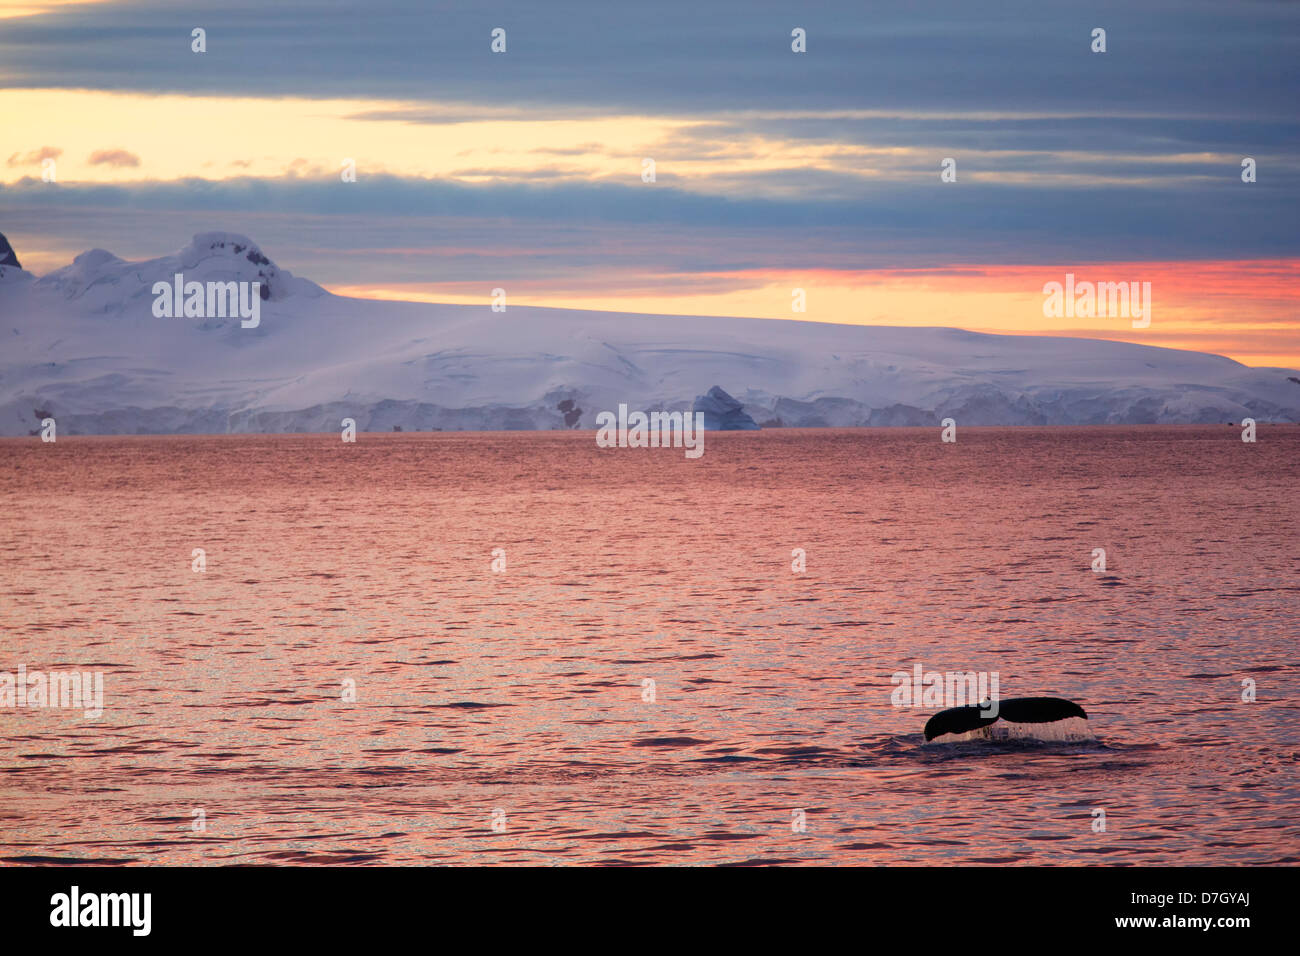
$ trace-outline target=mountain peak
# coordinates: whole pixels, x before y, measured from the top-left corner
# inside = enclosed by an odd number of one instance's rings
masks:
[[[278,268],[253,240],[243,234],[213,231],[196,234],[189,243],[170,255],[146,261],[126,261],[103,249],[92,249],[76,257],[72,264],[43,276],[37,283],[43,289],[52,290],[69,299],[93,299],[93,311],[118,312],[127,307],[137,307],[140,300],[152,301],[152,287],[157,281],[171,283],[176,274],[184,274],[185,281],[258,282],[262,300],[281,300],[297,294],[315,297],[325,293],[319,286]]]
[[[18,269],[22,268],[20,263],[12,247],[4,235],[0,233],[0,266],[11,266]]]
[[[270,266],[274,271],[275,265],[271,261],[249,237],[235,233],[214,231],[196,234],[188,245],[178,251],[177,256],[183,263],[192,263],[196,264],[206,258],[215,256],[235,259],[241,257],[256,266]]]

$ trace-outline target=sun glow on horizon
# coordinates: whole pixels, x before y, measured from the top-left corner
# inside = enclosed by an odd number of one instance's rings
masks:
[[[1300,278],[1300,260],[1079,263],[1064,266],[963,265],[932,269],[905,269],[862,272],[788,272],[761,271],[605,278],[582,287],[563,277],[539,282],[506,283],[511,305],[615,312],[688,316],[727,316],[868,325],[956,327],[978,332],[1096,338],[1222,354],[1248,365],[1300,368],[1300,329],[1294,317]],[[1152,322],[1149,328],[1135,329],[1129,317],[1048,318],[1043,315],[1044,283],[1063,280],[1067,271],[1084,281],[1146,281],[1152,284]],[[485,306],[491,290],[476,282],[327,285],[334,294],[374,299]],[[715,292],[683,293],[644,291],[657,283],[662,290],[714,278],[722,288]],[[793,289],[805,290],[806,312],[791,311]],[[644,290],[627,294],[628,286]]]
[[[666,315],[731,316],[872,325],[945,326],[1014,334],[1076,335],[1214,352],[1251,364],[1300,367],[1300,259],[1078,263],[1056,265],[956,264],[928,268],[856,269],[857,250],[809,242],[833,269],[751,268],[753,262],[783,262],[783,242],[802,242],[797,226],[776,237],[737,225],[729,236],[686,223],[646,240],[656,225],[627,227],[643,238],[583,233],[580,222],[559,221],[555,232],[504,243],[455,235],[443,245],[401,250],[420,269],[426,254],[436,276],[461,268],[450,261],[503,263],[500,279],[368,280],[386,249],[374,248],[350,277],[321,249],[313,262],[330,261],[328,275],[265,250],[279,265],[342,294],[378,299],[483,304],[494,285],[506,286],[511,304]],[[206,183],[236,182],[233,190],[284,181],[338,184],[344,161],[355,160],[359,182],[382,175],[477,186],[639,184],[643,157],[655,158],[660,186],[709,197],[801,200],[799,178],[779,175],[793,170],[823,172],[835,185],[812,185],[808,198],[824,199],[842,189],[928,177],[939,188],[932,148],[745,134],[709,145],[700,116],[566,113],[537,117],[506,109],[471,109],[466,103],[420,104],[391,100],[229,97],[51,89],[0,89],[8,143],[0,155],[0,185],[21,184],[14,193],[39,192],[42,156],[53,156],[60,185],[179,183],[201,195]],[[1042,152],[1075,164],[1070,172],[1027,170],[990,173],[964,165],[961,182],[1084,186],[1105,182],[1151,182],[1156,167],[1164,185],[1204,162],[1236,163],[1234,157],[1172,150],[1159,157],[1074,151]],[[1043,315],[1043,284],[1069,273],[1100,282],[1151,281],[1155,309],[1150,329],[1133,329],[1126,318],[1052,319]],[[679,246],[682,259],[739,236],[753,252],[739,268],[708,271],[636,262],[648,242]],[[46,242],[45,246],[14,243],[25,266],[38,273],[65,265],[78,252]],[[1121,174],[1090,173],[1093,158],[1154,162],[1155,166]],[[514,262],[555,261],[544,278],[510,275]],[[806,312],[791,310],[794,288],[806,289]],[[963,162],[999,153],[966,149]]]

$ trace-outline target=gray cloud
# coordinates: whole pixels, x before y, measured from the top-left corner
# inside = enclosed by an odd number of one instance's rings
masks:
[[[1291,4],[1250,0],[1229,4],[1209,0],[1102,0],[1084,5],[1005,0],[996,3],[827,0],[800,6],[774,0],[660,0],[652,4],[605,4],[594,18],[589,0],[516,0],[484,5],[438,5],[412,0],[369,6],[361,16],[351,5],[288,0],[234,0],[224,3],[146,1],[58,9],[46,15],[7,21],[0,47],[10,86],[122,89],[264,96],[284,95],[400,98],[420,102],[457,102],[504,108],[679,112],[759,109],[918,108],[937,110],[1127,110],[1165,115],[1291,118],[1294,114],[1300,12]],[[508,53],[489,53],[489,33],[496,25],[508,29]],[[1098,25],[1108,30],[1108,53],[1089,52],[1090,30]],[[808,53],[793,55],[789,46],[792,26],[808,30]],[[191,53],[189,35],[195,25],[207,29],[208,53]]]
[[[415,282],[498,275],[578,273],[590,269],[643,273],[792,269],[931,268],[964,263],[1018,263],[1196,258],[1267,258],[1300,255],[1300,237],[1292,220],[1272,214],[1278,207],[1295,208],[1300,184],[1212,182],[1177,190],[1176,201],[1150,188],[1047,189],[978,183],[881,184],[853,200],[726,198],[655,185],[520,184],[471,186],[441,181],[372,176],[350,185],[331,179],[193,181],[116,185],[45,184],[31,178],[0,190],[1,228],[17,245],[24,230],[77,251],[99,245],[125,256],[162,254],[203,230],[224,229],[251,234],[279,263],[327,284],[359,284],[376,281]],[[277,251],[309,248],[305,270]],[[321,236],[316,245],[304,245],[303,236]]]
[[[1084,5],[1005,0],[996,3],[827,0],[798,6],[774,0],[662,0],[653,4],[605,4],[594,18],[589,0],[436,6],[409,0],[356,9],[344,4],[234,0],[221,4],[145,1],[70,8],[5,22],[0,44],[7,85],[267,97],[298,96],[408,101],[363,115],[392,122],[449,124],[502,116],[533,119],[640,112],[697,118],[661,145],[693,159],[736,152],[755,135],[835,145],[843,157],[855,147],[903,147],[915,152],[905,159],[875,155],[836,170],[796,169],[679,178],[670,157],[660,157],[657,185],[566,181],[562,164],[486,185],[368,175],[346,186],[306,160],[283,178],[93,186],[28,180],[0,190],[1,226],[19,246],[25,231],[60,249],[101,245],[127,256],[153,256],[214,227],[249,233],[285,266],[332,285],[592,271],[630,275],[755,268],[926,268],[952,264],[1294,256],[1300,253],[1300,128],[1294,106],[1300,92],[1300,5],[1252,0],[1227,5],[1214,0],[1102,0]],[[1135,182],[1101,186],[1032,181],[1035,176],[1098,176]],[[1259,183],[1241,184],[1234,164],[1241,155],[1260,160]],[[959,183],[939,184],[936,165],[943,155],[959,159]],[[510,52],[490,54],[489,31],[506,27]],[[1109,53],[1088,52],[1094,26],[1107,28]],[[806,27],[809,53],[790,53],[789,32]],[[190,53],[190,29],[207,29],[208,53]],[[1170,162],[1172,154],[1207,154],[1193,162]]]

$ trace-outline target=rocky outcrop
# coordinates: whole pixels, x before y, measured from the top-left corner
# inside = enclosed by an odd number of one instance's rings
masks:
[[[22,268],[14,250],[4,235],[0,233],[0,266],[11,266],[18,269]]]

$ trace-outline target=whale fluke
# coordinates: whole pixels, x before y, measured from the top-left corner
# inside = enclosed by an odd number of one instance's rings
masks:
[[[927,742],[941,736],[962,734],[980,730],[1002,720],[1010,724],[1043,724],[1075,718],[1087,721],[1087,714],[1081,706],[1069,700],[1051,697],[1009,698],[996,702],[996,710],[987,702],[983,705],[970,705],[944,710],[929,719],[924,727],[924,735]]]
[[[1001,719],[1017,723],[1044,723],[1066,719],[1072,717],[1087,719],[1087,715],[1083,708],[1076,703],[1066,699],[1050,697],[1030,697],[1009,699],[1000,702],[998,712]]]
[[[930,718],[925,725],[924,732],[925,739],[929,741],[939,736],[965,733],[990,725],[999,719],[977,705],[968,705],[943,711]]]

